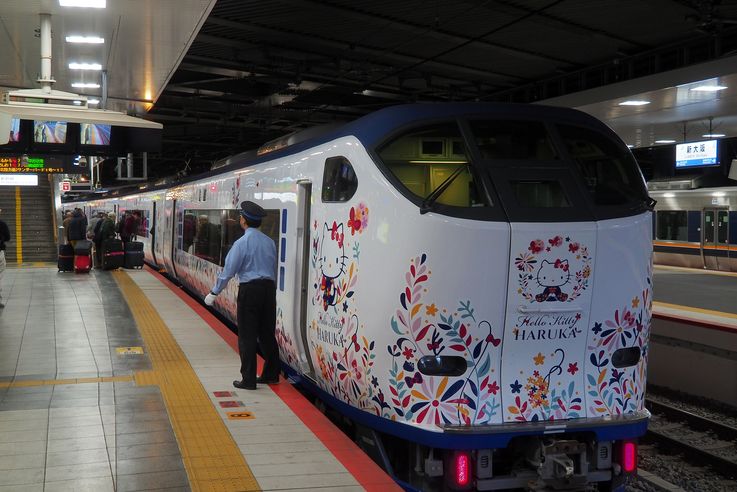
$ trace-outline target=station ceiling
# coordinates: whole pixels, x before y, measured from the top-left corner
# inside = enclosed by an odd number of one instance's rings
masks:
[[[259,146],[269,140],[316,125],[346,122],[388,105],[422,101],[493,101],[559,104],[586,110],[611,125],[629,145],[650,146],[657,140],[698,140],[707,132],[737,136],[737,0],[456,0],[452,1],[414,0],[107,0],[107,8],[80,19],[75,29],[85,31],[103,30],[112,43],[105,43],[103,63],[110,79],[108,108],[148,113],[145,117],[164,124],[164,152],[150,157],[150,172],[157,176],[204,171],[217,159]],[[14,50],[0,51],[0,86],[34,88],[39,43],[30,31],[39,26],[32,21],[44,9],[52,9],[56,34],[77,22],[54,0],[4,0],[0,6],[0,36],[12,40]],[[99,89],[72,89],[63,64],[74,52],[55,39],[55,60],[60,60],[55,88],[99,96]],[[690,90],[706,82],[729,88],[708,93]],[[618,106],[629,99],[650,100],[645,106]]]

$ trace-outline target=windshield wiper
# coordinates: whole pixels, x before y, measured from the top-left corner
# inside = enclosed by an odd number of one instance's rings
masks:
[[[424,214],[432,210],[433,205],[459,175],[464,171],[468,169],[468,162],[464,166],[460,166],[424,199],[420,207],[420,214]]]

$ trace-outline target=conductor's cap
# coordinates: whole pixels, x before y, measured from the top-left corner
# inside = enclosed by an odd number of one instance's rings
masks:
[[[241,204],[240,213],[242,216],[250,220],[261,221],[263,217],[267,215],[265,211],[262,207],[255,203],[250,201],[243,201]]]

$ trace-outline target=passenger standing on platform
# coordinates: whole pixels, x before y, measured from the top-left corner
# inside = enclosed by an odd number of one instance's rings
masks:
[[[102,268],[102,244],[108,239],[114,238],[116,234],[115,225],[115,218],[116,216],[114,212],[110,212],[106,218],[101,220],[101,224],[98,231],[95,235],[95,240],[94,238],[96,253],[95,252],[96,268]]]
[[[63,221],[62,223],[64,230],[64,242],[66,245],[69,241],[68,234],[68,227],[73,217],[72,212],[73,211],[66,211],[64,215]]]
[[[134,216],[130,211],[126,211],[125,215],[125,219],[122,228],[121,238],[125,244],[126,243],[135,240],[136,228],[136,220]]]
[[[86,239],[86,220],[81,210],[78,209],[74,211],[73,216],[67,227],[67,236],[72,247],[76,246],[77,241]]]
[[[210,292],[205,298],[205,304],[212,307],[217,296],[225,287],[230,279],[237,274],[239,283],[237,305],[238,343],[241,362],[241,380],[232,381],[237,389],[256,390],[257,383],[268,384],[277,384],[279,380],[280,365],[278,348],[275,337],[276,311],[276,287],[275,283],[276,259],[276,247],[273,240],[258,230],[266,213],[262,207],[250,201],[241,202],[240,217],[240,224],[245,233],[233,244],[226,258],[224,268]],[[257,376],[257,361],[256,354],[257,344],[260,345],[265,362],[261,376]]]
[[[5,304],[2,300],[2,279],[6,266],[5,249],[6,251],[6,242],[10,241],[11,238],[8,226],[4,221],[0,220],[0,308],[4,308]],[[1,208],[0,212],[2,212]]]
[[[87,227],[87,238],[90,240],[94,240],[94,236],[96,231],[96,227],[99,222],[105,218],[106,214],[103,212],[98,212],[97,215],[91,218]]]

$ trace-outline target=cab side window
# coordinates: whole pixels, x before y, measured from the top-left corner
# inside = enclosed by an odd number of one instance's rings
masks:
[[[328,158],[325,163],[322,187],[322,202],[345,202],[351,199],[355,193],[358,185],[358,181],[352,165],[348,159],[341,156]]]
[[[379,156],[386,167],[410,193],[424,200],[435,193],[438,197],[433,201],[439,204],[456,207],[478,207],[491,205],[482,189],[470,165],[464,143],[458,127],[453,123],[445,123],[414,129],[398,137],[379,149]]]

